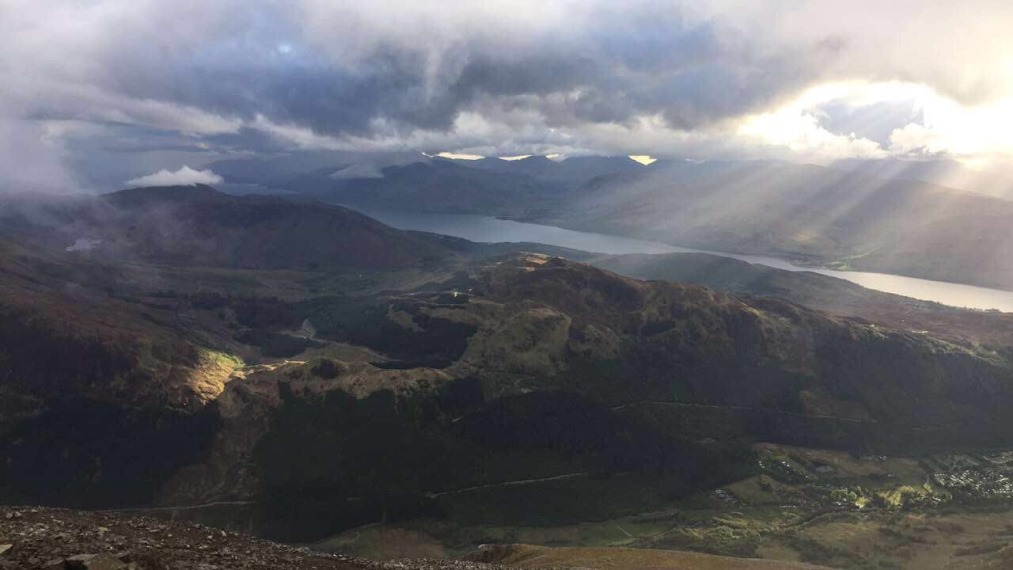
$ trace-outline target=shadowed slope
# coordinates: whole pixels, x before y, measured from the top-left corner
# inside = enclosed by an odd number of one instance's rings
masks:
[[[344,208],[314,203],[297,203],[270,197],[235,197],[219,193],[209,187],[200,185],[192,187],[137,188],[91,199],[15,209],[0,218],[5,231],[55,248],[71,248],[101,259],[179,265],[221,266],[254,269],[282,269],[339,271],[414,267],[448,260],[456,255],[459,241],[397,230]]]

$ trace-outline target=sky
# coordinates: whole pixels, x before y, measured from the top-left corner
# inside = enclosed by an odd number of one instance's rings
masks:
[[[55,192],[115,187],[150,176],[214,181],[217,175],[201,167],[216,159],[311,150],[441,152],[488,156],[622,154],[694,158],[769,158],[821,163],[850,159],[954,159],[973,168],[1008,162],[1013,146],[1013,2],[998,0],[852,0],[540,1],[454,0],[350,2],[339,0],[0,0],[0,191]]]

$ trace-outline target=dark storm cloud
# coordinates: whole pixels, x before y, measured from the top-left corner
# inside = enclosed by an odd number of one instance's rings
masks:
[[[325,58],[299,41],[285,44],[290,53],[279,54],[274,40],[236,42],[217,47],[213,55],[173,63],[171,76],[144,79],[138,90],[127,84],[132,96],[167,98],[180,104],[247,119],[260,114],[275,122],[299,125],[328,135],[368,135],[378,119],[394,129],[448,130],[461,111],[485,112],[491,107],[528,109],[539,113],[550,126],[575,126],[584,123],[624,123],[638,116],[660,114],[674,127],[688,129],[753,110],[804,84],[837,53],[837,44],[824,42],[771,53],[760,52],[745,38],[712,22],[689,24],[676,11],[663,11],[651,17],[581,31],[577,42],[546,34],[528,38],[522,53],[506,53],[467,45],[441,46],[438,42],[403,45],[398,37],[378,38],[375,45],[352,64]]]
[[[7,173],[25,148],[48,156],[29,161],[44,173],[51,164],[112,164],[118,154],[142,156],[145,167],[164,154],[177,163],[161,165],[178,170],[180,161],[227,154],[362,145],[401,150],[482,148],[489,152],[568,151],[621,152],[635,146],[643,152],[663,151],[657,145],[699,137],[734,136],[734,127],[721,131],[727,120],[768,110],[812,84],[827,80],[899,78],[920,81],[967,98],[986,97],[1005,83],[986,74],[1006,52],[998,42],[978,43],[1009,10],[975,0],[984,16],[959,20],[967,30],[980,22],[984,33],[966,34],[947,54],[936,54],[942,18],[929,17],[898,46],[892,21],[925,4],[909,0],[887,3],[859,0],[865,7],[842,7],[833,2],[719,1],[475,1],[471,0],[338,2],[326,0],[92,0],[0,0],[0,131],[34,140],[1,144],[0,169]],[[865,119],[834,108],[824,124],[835,133]],[[732,150],[750,142],[709,140],[711,145]],[[47,176],[46,185],[59,185],[74,175]],[[878,125],[869,136],[881,141],[886,133]],[[858,17],[875,7],[877,18]]]
[[[203,140],[213,148],[221,152],[232,153],[250,152],[264,154],[271,154],[284,152],[291,149],[291,144],[269,133],[259,129],[244,126],[233,133],[224,133],[203,136]]]
[[[73,172],[78,183],[86,187],[104,190],[121,188],[126,180],[139,177],[166,168],[177,169],[185,165],[200,165],[219,156],[204,143],[174,131],[154,129],[138,125],[120,124],[97,124],[80,131],[71,131],[62,136],[62,151],[64,162]]]
[[[605,11],[599,20],[600,3],[581,4],[583,17],[572,22],[578,29],[567,32],[553,27],[528,34],[522,27],[518,44],[501,46],[485,41],[484,31],[496,21],[464,21],[476,27],[462,42],[444,43],[439,36],[406,43],[401,35],[377,31],[370,47],[350,62],[328,56],[320,46],[303,41],[295,11],[279,3],[253,3],[244,7],[228,1],[220,9],[201,7],[193,17],[235,9],[236,16],[192,39],[193,45],[164,45],[174,39],[123,34],[123,40],[107,39],[84,65],[97,69],[86,81],[101,93],[133,100],[159,101],[249,121],[260,114],[274,122],[298,125],[331,135],[368,135],[378,120],[395,129],[449,129],[461,111],[483,112],[487,106],[525,107],[542,114],[549,124],[574,126],[586,122],[625,122],[634,117],[659,113],[675,127],[687,129],[752,110],[805,83],[835,52],[810,44],[766,54],[740,34],[713,21],[687,22],[678,7],[636,2],[624,11]],[[81,118],[83,113],[59,100],[49,105],[36,101],[35,119]]]

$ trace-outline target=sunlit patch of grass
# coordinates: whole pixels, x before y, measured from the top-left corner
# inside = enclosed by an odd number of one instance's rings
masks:
[[[200,353],[203,361],[218,368],[226,368],[231,370],[235,370],[245,366],[244,360],[238,356],[224,352],[207,349],[202,349]]]
[[[198,349],[198,363],[189,375],[187,384],[204,400],[212,400],[222,393],[226,384],[233,373],[245,365],[241,358],[227,353],[209,349]]]

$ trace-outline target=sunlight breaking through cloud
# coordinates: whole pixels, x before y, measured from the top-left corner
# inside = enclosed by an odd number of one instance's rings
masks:
[[[808,89],[775,110],[743,118],[737,133],[770,145],[785,147],[796,153],[809,153],[826,160],[849,158],[881,158],[889,156],[934,155],[944,154],[980,163],[993,156],[1013,153],[1013,98],[972,106],[962,104],[924,85],[899,82],[855,82],[821,84]],[[825,125],[830,107],[839,113],[895,104],[900,109],[909,108],[907,116],[881,112],[869,125],[869,116],[863,117],[866,123],[851,125],[858,129],[884,131],[888,133],[888,140],[882,143],[866,138],[855,132],[832,132]],[[911,121],[911,115],[918,115],[918,120]],[[839,128],[848,124],[839,120]]]

